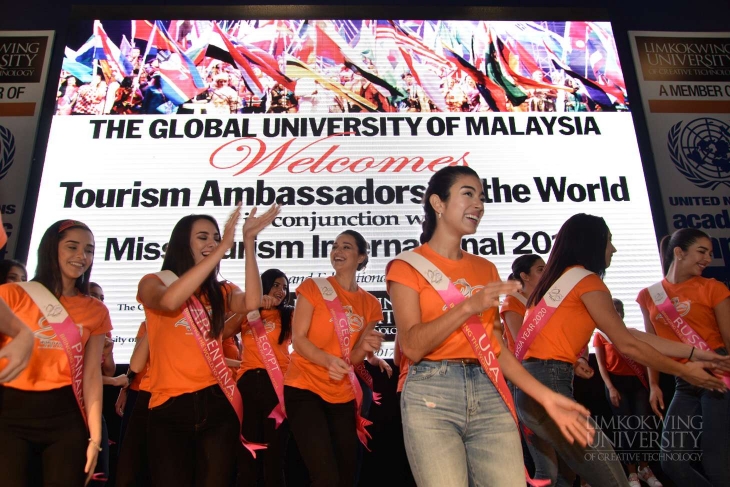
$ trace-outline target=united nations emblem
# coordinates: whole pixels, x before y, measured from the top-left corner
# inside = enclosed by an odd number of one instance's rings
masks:
[[[682,127],[683,120],[671,127],[668,134],[668,150],[672,161],[683,176],[698,187],[714,189],[723,184],[730,186],[730,125],[717,119],[704,117],[693,120]]]
[[[14,161],[15,153],[15,141],[14,136],[10,130],[0,124],[0,180],[2,180],[8,173]]]

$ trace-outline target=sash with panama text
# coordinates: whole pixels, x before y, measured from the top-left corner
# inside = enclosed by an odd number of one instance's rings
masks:
[[[557,309],[573,288],[584,278],[594,273],[583,268],[579,267],[573,267],[567,271],[553,284],[540,301],[526,316],[522,326],[519,331],[515,341],[515,355],[518,360],[521,361],[532,343],[546,325]]]
[[[210,321],[206,309],[196,296],[191,295],[182,307],[181,312],[188,323],[195,339],[213,375],[216,379],[220,388],[234,409],[239,421],[239,438],[244,447],[256,458],[256,450],[265,449],[265,445],[249,442],[240,433],[243,417],[243,405],[241,396],[231,372],[225,361],[221,343],[210,334],[211,330]],[[168,287],[179,278],[172,271],[166,270],[154,274]]]
[[[704,351],[713,351],[706,342],[679,314],[667,294],[661,280],[648,288],[648,291],[659,312],[675,334],[683,343],[700,349]],[[723,382],[730,388],[730,375],[726,372],[723,376]]]
[[[491,381],[505,403],[519,430],[520,426],[513,399],[502,373],[497,357],[492,349],[491,340],[483,325],[476,316],[472,315],[461,328],[484,371]],[[403,251],[395,259],[406,262],[419,272],[437,292],[449,309],[466,299],[452,282],[431,262],[421,255],[411,251]],[[551,484],[548,479],[531,479],[525,467],[525,477],[528,484],[535,487],[541,487]]]
[[[613,349],[624,362],[631,368],[634,373],[639,379],[644,387],[649,391],[649,387],[644,367],[628,357],[627,357],[613,344],[608,336],[603,332],[597,329],[597,331],[608,343],[613,345]]]
[[[71,372],[71,384],[78,405],[88,430],[88,421],[85,409],[83,392],[84,347],[80,331],[58,299],[42,283],[30,281],[28,282],[17,283],[27,294],[42,313],[61,343],[67,356]]]
[[[261,359],[265,366],[279,402],[273,409],[268,417],[275,420],[276,425],[275,428],[278,428],[286,417],[284,402],[284,378],[282,372],[258,310],[254,310],[247,314],[247,319]]]
[[[332,316],[336,335],[341,349],[342,357],[348,365],[352,365],[350,359],[350,330],[349,321],[337,294],[327,279],[323,278],[313,278],[313,280],[318,287],[324,299],[326,305]],[[370,433],[364,428],[373,423],[359,415],[363,397],[362,389],[355,375],[354,368],[351,368],[348,373],[348,378],[356,400],[356,427],[357,435],[361,443],[367,448],[367,439],[371,438]]]

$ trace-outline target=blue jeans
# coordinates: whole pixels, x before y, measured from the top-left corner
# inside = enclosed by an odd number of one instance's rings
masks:
[[[465,363],[455,360],[435,362],[423,361],[410,366],[401,398],[402,423],[406,450],[413,475],[419,487],[440,486],[475,486],[524,487],[525,483],[521,444],[516,424],[498,392],[479,364]]]
[[[703,389],[693,386],[682,379],[676,378],[675,394],[665,416],[662,438],[662,469],[676,485],[695,487],[730,486],[730,391],[723,394]],[[705,477],[692,467],[692,463],[700,459]]]
[[[583,447],[576,443],[570,445],[542,406],[518,388],[516,395],[516,404],[520,420],[534,433],[528,440],[528,446],[536,466],[535,479],[549,479],[552,486],[571,487],[576,473],[593,487],[629,486],[623,469],[608,439],[597,427],[591,418],[590,422],[597,428],[593,444]],[[522,364],[537,380],[552,390],[573,399],[573,367],[570,363],[553,360],[538,360],[528,359]]]

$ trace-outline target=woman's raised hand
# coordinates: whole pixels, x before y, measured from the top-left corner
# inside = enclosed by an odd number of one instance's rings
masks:
[[[252,209],[243,226],[243,236],[245,242],[248,239],[253,239],[265,228],[270,224],[279,213],[281,208],[278,204],[274,204],[264,213],[260,216],[256,217],[257,210],[256,206]]]
[[[226,222],[220,244],[226,250],[230,249],[234,243],[236,228],[241,215],[241,203],[238,203]]]

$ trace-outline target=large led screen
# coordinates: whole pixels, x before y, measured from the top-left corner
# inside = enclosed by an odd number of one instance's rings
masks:
[[[293,289],[307,277],[330,275],[328,248],[335,236],[347,227],[361,232],[371,244],[370,264],[357,278],[362,287],[380,297],[386,318],[381,328],[392,339],[395,330],[384,280],[384,267],[394,256],[417,245],[422,215],[421,197],[432,172],[448,165],[469,165],[483,177],[487,207],[477,234],[464,239],[463,248],[492,260],[506,279],[513,259],[527,253],[549,254],[553,237],[566,218],[580,211],[605,217],[618,250],[605,280],[615,296],[625,301],[629,326],[642,326],[635,298],[639,290],[661,278],[649,203],[627,95],[610,23],[601,22],[362,20],[152,20],[97,21],[72,25],[58,87],[58,102],[49,139],[31,243],[31,273],[42,231],[56,220],[70,218],[86,222],[95,233],[96,253],[92,278],[103,286],[115,329],[117,362],[127,361],[143,312],[136,300],[137,283],[144,274],[160,270],[167,240],[176,221],[184,215],[205,212],[224,222],[236,201],[242,200],[246,213],[254,206],[282,205],[281,215],[257,240],[259,269],[280,268],[289,276]],[[243,286],[242,245],[236,244],[221,265],[221,277]]]

